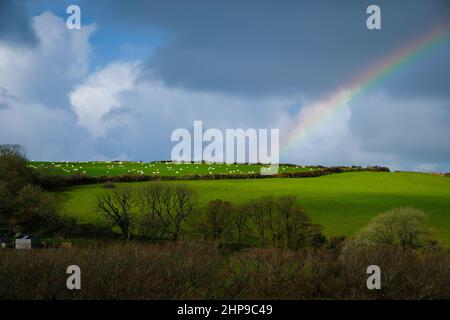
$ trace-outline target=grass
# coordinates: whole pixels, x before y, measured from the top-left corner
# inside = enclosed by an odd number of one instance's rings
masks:
[[[265,179],[197,181],[182,182],[193,187],[198,193],[202,204],[217,198],[237,203],[264,196],[277,196],[289,194],[297,195],[299,203],[304,207],[314,221],[323,225],[325,234],[329,236],[346,235],[351,235],[366,225],[372,217],[391,208],[400,207],[413,207],[423,210],[429,214],[429,222],[435,238],[450,247],[450,179],[446,177],[417,173],[400,172],[396,173],[362,172],[336,174],[314,178],[294,179],[281,178]],[[95,212],[96,197],[106,192],[101,185],[89,185],[70,188],[57,194],[64,212],[69,215],[75,216],[82,222],[104,223],[103,217]],[[148,182],[119,184],[140,188]]]
[[[187,163],[155,162],[150,163],[142,162],[98,162],[94,161],[88,162],[41,162],[33,161],[28,165],[42,173],[53,175],[69,175],[84,174],[90,176],[118,176],[130,174],[136,175],[184,176],[182,175],[199,174],[203,175],[210,174],[256,174],[260,172],[262,165],[256,164],[223,164]],[[280,173],[285,172],[299,172],[316,170],[318,169],[305,166],[290,166],[280,165]]]

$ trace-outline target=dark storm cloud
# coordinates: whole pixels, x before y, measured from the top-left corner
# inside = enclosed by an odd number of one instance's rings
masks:
[[[168,31],[170,40],[158,49],[148,62],[148,74],[163,79],[168,85],[203,90],[242,94],[278,94],[298,92],[310,95],[322,94],[342,85],[363,70],[384,57],[388,53],[442,22],[450,19],[449,1],[427,1],[423,0],[407,1],[368,1],[364,0],[336,1],[188,1],[147,1],[129,0],[110,3],[105,1],[96,9],[111,20],[128,28],[156,26]],[[447,58],[441,56],[440,60],[427,65],[424,57],[424,67],[412,70],[414,77],[402,78],[398,86],[399,92],[405,89],[418,95],[421,91],[442,94],[449,94],[444,82],[449,82],[450,66]],[[382,31],[369,31],[366,27],[366,7],[371,4],[379,4],[382,11]],[[397,82],[388,89],[396,92]],[[430,86],[433,81],[439,85]]]
[[[394,94],[399,97],[403,97],[407,98],[412,96],[431,97],[438,97],[450,99],[450,40],[445,44],[441,44],[436,48],[429,50],[422,56],[403,67],[388,78],[382,86],[388,92]]]
[[[11,0],[0,0],[0,41],[12,42],[18,44],[33,44],[36,42],[36,38],[30,24],[30,19],[25,1]]]
[[[450,102],[444,100],[420,99],[393,100],[382,96],[372,95],[368,101],[357,108],[352,109],[352,119],[350,123],[351,129],[362,142],[361,150],[376,153],[394,154],[400,156],[405,163],[439,163],[450,158],[450,144],[448,140],[450,133]]]

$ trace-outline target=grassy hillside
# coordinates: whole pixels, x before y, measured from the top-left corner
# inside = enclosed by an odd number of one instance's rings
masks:
[[[210,174],[258,174],[262,166],[258,164],[211,164],[159,162],[145,163],[147,162],[49,162],[39,162],[33,161],[28,165],[42,173],[53,175],[63,175],[67,176],[72,175],[82,174],[90,176],[118,176],[130,174],[139,175],[181,176],[195,174],[205,175]],[[300,172],[317,170],[318,169],[305,166],[290,166],[280,165],[280,173],[287,172]]]
[[[286,179],[276,178],[272,179],[248,180],[183,181],[198,191],[200,201],[204,204],[216,198],[238,202],[263,196],[294,194],[298,196],[300,204],[304,206],[314,221],[323,225],[326,235],[349,235],[366,225],[373,216],[394,207],[414,207],[426,211],[429,215],[429,219],[435,237],[450,247],[450,178],[417,173],[382,173],[360,172],[358,173],[341,173],[316,178],[298,179]],[[103,219],[99,214],[95,213],[96,196],[105,192],[101,185],[91,185],[71,188],[64,192],[57,193],[64,211],[69,215],[76,216],[80,221],[102,223]],[[124,185],[140,188],[147,183],[124,183]]]

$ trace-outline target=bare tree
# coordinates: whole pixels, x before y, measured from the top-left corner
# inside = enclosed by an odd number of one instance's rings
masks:
[[[250,202],[248,205],[251,220],[255,226],[260,242],[262,246],[266,245],[267,240],[266,235],[268,232],[273,245],[278,244],[281,240],[284,234],[284,230],[277,205],[277,201],[272,197],[265,197]]]
[[[138,226],[139,233],[147,236],[153,239],[163,239],[167,237],[170,224],[170,221],[167,217],[165,207],[169,204],[170,207],[170,196],[171,194],[169,186],[159,182],[152,182],[142,190],[138,198],[139,207],[141,215],[140,214]]]
[[[181,230],[182,222],[193,213],[197,205],[197,197],[193,190],[184,185],[180,184],[172,188],[173,195],[171,196],[173,205],[169,208],[173,210],[167,210],[169,218],[173,224],[172,231],[172,239],[177,240],[179,236]]]
[[[168,239],[177,240],[180,234],[183,222],[194,212],[197,204],[197,198],[195,194],[191,189],[184,185],[175,185],[168,183],[155,182],[150,184],[139,193],[138,202],[140,214],[137,227],[139,233],[154,239]]]
[[[272,245],[275,245],[280,242],[283,236],[283,229],[281,225],[281,221],[279,216],[279,212],[277,210],[277,204],[276,200],[272,197],[265,197],[261,199],[261,205],[263,206],[265,214],[265,221],[269,229],[271,235]]]
[[[215,240],[221,239],[223,235],[226,231],[230,229],[230,221],[232,213],[232,206],[230,202],[217,199],[209,202],[207,207],[204,212],[201,223],[201,230],[205,237]]]
[[[320,226],[312,223],[302,207],[295,204],[296,200],[296,196],[282,196],[277,201],[277,213],[279,217],[281,232],[278,241],[280,245],[293,249],[298,249],[308,245],[317,245],[324,242],[324,236],[322,235]]]
[[[266,220],[265,209],[261,202],[256,201],[253,201],[243,206],[244,210],[248,211],[250,215],[250,217],[255,226],[261,246],[265,245]]]
[[[248,219],[249,217],[247,207],[248,206],[242,205],[238,207],[233,211],[232,220],[237,232],[238,238],[238,245],[241,245],[242,240],[242,236],[248,225]]]
[[[98,210],[108,218],[112,223],[114,225],[118,227],[126,238],[128,241],[132,235],[132,213],[131,211],[135,200],[131,189],[127,188],[121,188],[115,190],[111,192],[108,191],[105,196],[97,198],[97,206]]]
[[[284,234],[286,238],[286,246],[290,248],[292,246],[294,239],[295,228],[294,217],[295,214],[293,210],[296,198],[295,196],[283,196],[278,199],[277,204],[277,208],[284,228]]]

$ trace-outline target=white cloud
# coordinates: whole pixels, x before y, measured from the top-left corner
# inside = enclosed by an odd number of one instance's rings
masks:
[[[114,125],[115,119],[108,121],[104,118],[107,114],[115,109],[119,109],[125,105],[121,95],[126,91],[134,89],[138,73],[136,65],[129,63],[113,63],[101,70],[92,74],[70,94],[70,101],[74,110],[78,116],[78,123],[89,131],[93,137],[99,137],[104,136],[106,127]]]
[[[13,95],[32,101],[43,102],[52,107],[61,107],[67,98],[66,94],[76,81],[80,80],[87,74],[89,66],[89,57],[91,50],[89,38],[95,30],[95,25],[84,26],[81,30],[67,30],[63,20],[50,12],[45,12],[33,18],[32,26],[39,40],[35,46],[24,47],[4,42],[0,44],[0,87],[6,88]]]
[[[71,87],[86,75],[88,71],[90,50],[89,37],[95,31],[95,26],[85,26],[82,30],[72,31],[67,30],[62,19],[49,12],[45,12],[33,18],[32,25],[39,41],[33,46],[21,46],[14,43],[0,42],[0,86],[2,93],[1,102],[9,107],[0,109],[0,143],[19,143],[26,147],[30,156],[37,159],[55,160],[64,158],[79,159],[83,157],[95,157],[96,153],[90,145],[81,142],[88,140],[85,131],[74,124],[76,119],[69,107],[67,95]]]
[[[139,79],[139,68],[142,64],[135,63],[113,63],[89,75],[86,80],[71,92],[70,99],[74,111],[78,117],[78,123],[90,132],[92,136],[102,141],[102,149],[111,157],[124,151],[126,156],[132,155],[136,158],[158,159],[168,159],[173,144],[170,140],[171,132],[178,128],[191,128],[195,120],[202,120],[206,129],[211,127],[223,130],[227,128],[276,128],[281,122],[277,120],[294,101],[293,99],[277,98],[260,100],[256,98],[245,98],[217,93],[200,92],[168,87],[158,80],[145,80]],[[270,127],[271,122],[276,125]]]

